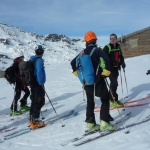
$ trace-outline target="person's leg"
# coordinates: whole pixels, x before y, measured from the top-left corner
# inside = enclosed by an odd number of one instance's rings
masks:
[[[95,120],[94,107],[95,109],[94,95],[94,85],[89,85],[85,87],[86,94],[87,100],[86,115],[86,120],[84,120],[88,123],[94,123],[95,124],[96,123]]]
[[[89,86],[85,86],[85,88],[87,99],[86,115],[86,119],[85,122],[87,122],[87,125],[88,131],[97,130],[99,130],[99,125],[96,124],[94,110],[95,106],[94,97],[94,85],[87,85]]]
[[[110,117],[109,108],[109,95],[107,87],[105,82],[103,78],[102,77],[100,84],[100,88],[99,88],[101,95],[101,101],[102,103],[100,112],[100,116],[101,122],[100,129],[101,131],[112,130],[116,130],[117,128],[117,126],[113,125],[112,126],[109,122],[111,118],[112,119],[111,115]]]
[[[45,103],[45,92],[43,88],[41,87],[43,86],[38,85],[36,87],[35,85],[34,93],[35,91],[34,96],[35,96],[34,99],[35,97],[33,108],[33,112],[32,117],[35,118],[39,118],[40,117],[40,113],[41,109]]]
[[[33,129],[43,127],[46,125],[42,120],[39,120],[40,114],[41,109],[42,107],[45,103],[45,93],[43,88],[41,87],[43,86],[37,85],[35,87],[34,85],[31,89],[31,95],[30,97],[32,101],[31,106],[30,113],[31,117],[30,115],[30,119],[29,123],[31,128]]]
[[[30,94],[29,88],[26,86],[22,86],[22,89],[24,92],[25,93],[23,97],[20,101],[20,110],[30,110],[30,108],[31,107],[27,106],[27,99]]]
[[[114,102],[113,98],[114,97],[116,102],[118,101],[118,96],[117,91],[118,83],[117,79],[118,81],[118,77],[119,73],[118,75],[118,70],[113,70],[111,73],[110,77],[108,78],[110,78],[110,82],[111,92],[109,91],[110,100],[113,102]],[[112,95],[111,93],[112,91]],[[113,97],[111,96],[113,95]]]
[[[30,112],[30,116],[29,120],[31,121],[32,120],[33,110],[34,105],[36,100],[35,97],[35,95],[34,86],[31,86],[31,93],[30,97],[31,101]]]
[[[20,101],[21,102],[21,106],[26,106],[27,104],[27,98],[29,97],[30,93],[29,88],[26,86],[22,86],[22,89],[24,92],[25,93],[23,97]]]
[[[101,81],[98,83],[100,84],[99,87],[100,96],[102,104],[101,106],[100,115],[101,120],[103,120],[107,122],[109,122],[110,115],[109,114],[109,95],[108,90],[106,84],[103,77],[102,79],[101,77]]]
[[[11,105],[11,109],[10,107],[11,111],[11,113],[12,115],[14,110],[15,111],[17,115],[17,110],[18,112],[17,107],[17,103],[21,95],[21,86],[20,82],[16,82],[15,89],[14,97],[13,101]],[[21,114],[20,112],[19,114]]]

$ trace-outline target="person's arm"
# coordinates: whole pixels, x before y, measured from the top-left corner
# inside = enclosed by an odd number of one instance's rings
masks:
[[[110,60],[108,56],[103,50],[99,48],[98,54],[99,52],[99,59],[101,56],[101,59],[102,57],[105,63],[105,69],[110,70]]]
[[[102,57],[105,62],[105,69],[103,69],[103,73],[102,71],[101,75],[106,77],[110,76],[111,72],[110,71],[110,60],[108,56],[103,50],[99,48],[99,59],[101,56],[101,59]]]
[[[72,67],[73,72],[77,71],[76,70],[76,61],[77,55],[70,63]]]

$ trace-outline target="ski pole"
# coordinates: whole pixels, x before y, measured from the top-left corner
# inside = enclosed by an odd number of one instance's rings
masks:
[[[15,82],[13,88],[14,89],[14,93],[13,106],[13,110],[12,119],[10,120],[14,120],[14,109],[15,105],[14,107],[15,103]]]
[[[64,124],[63,126],[59,116],[58,115],[49,97],[44,87],[44,84],[42,87],[51,105],[60,123],[62,127],[66,126]]]
[[[120,112],[117,106],[117,104],[116,107],[120,116],[121,121],[126,131],[125,133],[128,134],[130,132],[128,131],[127,130],[127,129],[125,125],[124,121]],[[104,79],[106,83],[109,88],[111,95],[115,104],[116,104],[116,103],[115,99],[113,95],[109,84],[108,83],[107,79],[104,78]]]
[[[127,98],[128,98],[129,95],[128,90],[127,82],[125,73],[125,69],[123,67],[124,76],[126,85],[127,93],[126,99]]]
[[[123,104],[124,104],[124,97],[123,88],[122,79],[121,70],[121,66],[120,69],[120,74],[121,86],[123,99]],[[125,111],[125,106],[124,109]],[[123,105],[123,106],[124,106],[124,105]]]

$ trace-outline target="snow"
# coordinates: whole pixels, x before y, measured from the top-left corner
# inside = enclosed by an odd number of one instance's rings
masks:
[[[4,150],[8,149],[15,150],[35,150],[33,149],[39,150],[43,149],[44,150],[58,150],[63,149],[68,150],[72,150],[76,149],[81,150],[97,150],[101,149],[106,150],[119,150],[123,149],[134,150],[149,150],[150,148],[149,140],[150,136],[150,123],[149,121],[140,125],[135,126],[127,129],[131,132],[129,134],[125,134],[125,130],[120,131],[102,138],[88,143],[78,147],[74,147],[72,143],[66,146],[61,146],[61,143],[65,142],[68,140],[82,135],[86,129],[85,117],[86,109],[86,101],[83,101],[83,96],[82,87],[78,79],[72,74],[72,70],[69,62],[64,62],[62,63],[54,63],[49,65],[45,65],[46,73],[47,77],[47,81],[45,85],[46,91],[50,98],[53,103],[56,102],[58,103],[54,105],[58,115],[63,114],[72,110],[78,111],[79,114],[76,116],[65,120],[61,119],[61,123],[66,126],[62,128],[60,122],[57,122],[51,125],[48,125],[45,127],[5,141],[0,144],[0,150]],[[124,99],[126,101],[134,100],[144,98],[150,95],[150,76],[145,75],[148,69],[149,69],[150,59],[149,60],[150,54],[126,59],[125,60],[127,66],[125,70],[128,85],[129,97]],[[8,114],[13,97],[13,86],[10,86],[4,79],[0,79],[1,86],[0,95],[0,114]],[[122,116],[131,111],[132,113],[131,118],[125,121],[125,125],[139,121],[149,115],[150,113],[149,105],[145,105],[140,107],[126,108],[124,112],[120,109]],[[4,117],[0,117],[0,126],[6,125],[10,127],[13,126],[19,126],[19,128],[27,128],[28,124],[28,113],[21,116],[15,117],[13,121],[9,116]],[[48,98],[46,98],[46,102],[42,109],[48,108],[48,112],[42,112],[45,119],[56,117],[56,115],[51,106],[49,102]],[[119,114],[117,110],[111,110],[110,113],[115,119],[119,119]],[[119,84],[118,91],[119,99],[123,100],[122,92],[120,84],[120,77],[118,78]],[[127,96],[127,92],[126,87],[124,80],[124,74],[122,71],[123,85],[123,90],[124,96]],[[133,103],[136,104],[150,102],[150,98],[146,100]],[[95,112],[97,123],[100,123],[99,117],[99,113]],[[99,97],[96,97],[96,106],[100,105]],[[9,65],[12,60],[2,58],[0,59],[7,61]],[[4,137],[1,136],[5,133],[0,133],[0,139]],[[30,106],[30,100],[28,97],[28,103]],[[99,134],[97,133],[90,136],[95,136]],[[122,126],[121,122],[118,126]],[[82,139],[84,140],[89,137]]]
[[[79,39],[75,39],[67,37],[63,35],[57,35],[56,33],[54,37],[46,35],[45,36],[36,34],[37,33],[32,33],[21,29],[10,25],[2,24],[0,22],[0,54],[3,54],[7,56],[12,59],[16,58],[15,57],[15,53],[17,53],[20,51],[22,51],[23,52],[26,59],[27,61],[31,55],[35,54],[34,50],[37,45],[38,44],[42,44],[45,49],[46,55],[44,55],[45,64],[67,62],[71,60],[71,58],[78,54],[83,48],[85,44],[85,42],[83,40]],[[0,69],[4,69],[5,68],[0,68]]]

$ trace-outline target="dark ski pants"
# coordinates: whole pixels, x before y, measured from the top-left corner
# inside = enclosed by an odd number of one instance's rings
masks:
[[[25,91],[23,92],[25,93],[21,101],[21,105],[26,105],[27,103],[27,99],[30,94],[29,88],[28,87],[23,85],[22,82],[16,82],[14,94],[14,99],[11,105],[11,110],[13,110],[13,103],[14,105],[14,111],[18,110],[17,109],[17,103],[21,96],[21,91]]]
[[[118,102],[117,86],[118,88],[118,77],[119,75],[118,68],[115,68],[115,69],[111,71],[111,74],[109,78],[110,80],[110,86],[113,96],[112,98],[112,96],[109,90],[109,97],[112,102],[114,102],[113,98],[114,96],[116,102],[117,100]]]
[[[100,119],[104,121],[109,122],[109,95],[107,87],[105,82],[103,78],[101,78],[101,80],[96,84],[95,89],[95,95],[99,97],[100,97],[102,103],[100,113]],[[85,88],[87,99],[86,116],[86,120],[84,120],[88,123],[94,123],[94,124],[96,123],[95,118],[94,110],[95,106],[94,97],[94,85],[86,85]]]
[[[41,109],[45,103],[45,92],[42,86],[38,84],[34,84],[36,85],[31,86],[31,93],[30,97],[31,101],[30,114],[30,119],[38,118],[40,117],[40,113]]]

